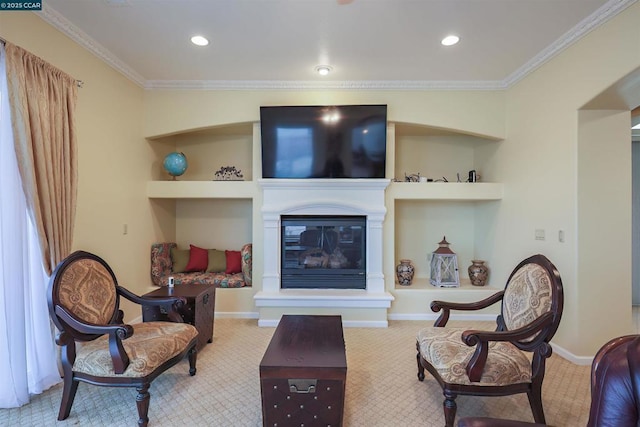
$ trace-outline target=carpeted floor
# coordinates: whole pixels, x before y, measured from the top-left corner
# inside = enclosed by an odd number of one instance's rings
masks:
[[[150,426],[238,426],[257,427],[262,425],[259,373],[258,366],[275,328],[258,328],[256,320],[234,319],[215,319],[214,343],[208,345],[199,353],[196,376],[190,378],[186,359],[158,378],[151,385]],[[418,329],[427,323],[415,321],[391,321],[389,328],[348,328],[344,330],[348,363],[344,423],[345,427],[398,426],[444,426],[441,388],[428,374],[424,382],[419,382],[416,375],[415,336]],[[81,383],[69,418],[64,421],[56,421],[61,395],[60,385],[32,398],[31,403],[20,408],[0,410],[0,426],[136,426],[135,389],[98,387]],[[589,382],[590,368],[573,364],[554,354],[547,363],[547,373],[543,388],[544,408],[548,423],[555,426],[586,426],[590,401]],[[461,397],[457,399],[459,417],[477,415],[533,421],[526,394],[507,397]],[[452,326],[492,329],[488,323],[451,321]]]

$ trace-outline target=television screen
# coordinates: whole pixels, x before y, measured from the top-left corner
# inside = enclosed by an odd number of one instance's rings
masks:
[[[343,105],[337,106],[264,106],[260,108],[262,148],[262,178],[385,178],[387,112],[387,105]]]

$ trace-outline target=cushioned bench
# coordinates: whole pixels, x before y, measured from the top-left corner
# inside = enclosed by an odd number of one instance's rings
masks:
[[[186,284],[206,284],[224,288],[235,288],[251,286],[252,282],[252,244],[245,244],[240,251],[240,271],[229,274],[222,272],[208,272],[204,271],[182,272],[175,272],[173,266],[173,262],[171,254],[172,249],[177,250],[177,244],[173,242],[164,242],[162,243],[154,243],[151,248],[151,274],[152,282],[157,286],[167,286],[169,276],[174,277],[175,285]]]

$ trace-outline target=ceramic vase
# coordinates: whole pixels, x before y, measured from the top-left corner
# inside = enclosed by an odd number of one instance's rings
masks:
[[[415,270],[411,260],[406,259],[402,259],[396,267],[396,274],[399,285],[407,286],[411,285],[414,276]]]
[[[481,260],[472,260],[472,264],[468,268],[468,272],[470,280],[472,285],[477,286],[483,286],[487,283],[488,275],[489,271],[487,266],[485,265],[485,261]]]

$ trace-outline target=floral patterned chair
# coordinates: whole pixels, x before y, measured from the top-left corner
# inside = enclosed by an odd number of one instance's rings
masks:
[[[426,368],[442,387],[445,399],[443,403],[446,427],[453,427],[456,413],[456,396],[463,395],[496,396],[527,393],[535,422],[545,424],[541,393],[546,358],[550,357],[552,349],[549,343],[558,328],[563,308],[563,291],[561,278],[555,266],[543,255],[535,255],[519,263],[508,279],[505,289],[481,301],[472,303],[452,303],[433,301],[430,308],[435,312],[442,311],[434,326],[421,329],[417,335],[418,380],[424,381]],[[451,310],[477,310],[488,307],[501,301],[501,313],[497,318],[495,331],[466,330],[462,328],[445,328]]]
[[[49,283],[48,302],[50,316],[59,331],[55,342],[62,347],[62,361],[64,380],[63,391],[58,420],[65,420],[69,415],[80,381],[96,385],[120,387],[135,387],[138,393],[136,399],[139,417],[138,426],[148,425],[148,412],[150,399],[149,388],[152,381],[163,372],[175,365],[188,355],[191,375],[196,374],[196,347],[198,331],[192,325],[184,323],[176,309],[187,301],[182,298],[171,297],[151,299],[140,297],[119,286],[112,270],[101,258],[88,252],[76,251],[57,266]],[[170,322],[148,322],[130,325],[123,323],[124,313],[119,308],[120,296],[140,305],[168,305]]]

